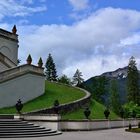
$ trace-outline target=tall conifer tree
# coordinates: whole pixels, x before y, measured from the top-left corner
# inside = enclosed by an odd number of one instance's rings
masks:
[[[52,66],[52,81],[57,81],[57,76],[58,78],[57,73],[55,63],[53,61]]]
[[[137,69],[135,58],[132,56],[129,61],[128,68],[128,75],[127,84],[127,88],[128,96],[127,94],[128,100],[128,101],[132,101],[137,104],[140,105],[140,99],[139,84],[139,73]]]
[[[50,81],[56,81],[57,79],[57,73],[56,69],[55,64],[51,55],[50,53],[49,55],[46,62],[45,68],[46,68],[45,72],[46,76],[46,79]]]

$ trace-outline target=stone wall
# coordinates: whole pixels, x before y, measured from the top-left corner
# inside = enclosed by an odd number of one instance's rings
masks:
[[[83,89],[79,88],[76,88],[83,91],[84,91],[86,95],[84,95],[86,96],[78,100],[74,101],[70,103],[60,105],[58,108],[60,115],[61,113],[64,114],[68,112],[71,112],[72,111],[86,106],[90,103],[91,95],[89,92]],[[56,113],[54,108],[52,107],[47,109],[37,110],[26,114],[54,114]]]
[[[59,128],[60,126],[61,130],[66,131],[86,131],[97,130],[106,129],[119,128],[128,127],[128,126],[130,122],[132,126],[138,126],[138,123],[140,120],[132,119],[128,119],[124,120],[120,119],[121,120],[85,120],[77,121],[73,120],[69,121],[68,120],[64,121],[63,120],[59,122]]]
[[[0,107],[7,107],[15,105],[18,99],[21,99],[23,102],[24,103],[37,97],[43,94],[45,90],[45,84],[44,77],[42,76],[36,75],[29,73],[26,74],[15,78],[2,83],[0,83]]]
[[[42,126],[49,127],[53,129],[55,129],[63,131],[86,131],[99,130],[108,129],[119,128],[128,127],[129,123],[130,124],[133,126],[138,126],[138,124],[140,121],[140,119],[123,119],[109,120],[105,119],[91,120],[86,120],[88,119],[82,120],[61,120],[61,116],[52,114],[47,114],[49,115],[43,114],[37,115],[28,115],[14,116],[15,119],[21,119],[26,120],[32,122],[33,122]]]
[[[43,69],[33,65],[29,65],[25,64],[27,65],[22,65],[11,69],[5,70],[7,71],[0,72],[0,107],[7,107],[15,105],[18,99],[21,99],[23,102],[24,103],[33,99],[41,95],[45,92],[45,78],[43,73]]]

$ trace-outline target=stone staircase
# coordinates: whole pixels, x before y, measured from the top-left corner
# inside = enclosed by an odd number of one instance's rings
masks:
[[[10,119],[0,119],[0,138],[15,138],[32,137],[37,137],[52,136],[61,134],[62,133],[56,130],[53,130],[49,128],[42,127],[38,125],[36,125],[27,121],[18,120]]]

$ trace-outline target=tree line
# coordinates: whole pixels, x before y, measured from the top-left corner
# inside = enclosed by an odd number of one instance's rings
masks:
[[[114,80],[111,81],[110,92],[111,94],[110,99],[110,103],[112,108],[115,113],[120,114],[123,112],[125,112],[125,116],[127,117],[129,116],[134,117],[135,115],[135,118],[137,114],[140,114],[140,86],[139,84],[140,80],[139,73],[136,62],[135,58],[132,56],[129,61],[128,66],[126,83],[125,88],[126,86],[127,96],[127,102],[123,105],[121,104],[120,99],[119,93],[118,89],[119,89],[118,85],[118,81],[114,79]]]
[[[55,63],[51,54],[49,54],[45,65],[45,70],[46,80],[51,81],[56,81],[62,83],[71,85],[80,86],[81,84],[84,80],[82,77],[82,75],[83,77],[82,72],[78,71],[80,70],[78,68],[74,74],[72,79],[68,78],[65,74],[59,77],[58,77]]]

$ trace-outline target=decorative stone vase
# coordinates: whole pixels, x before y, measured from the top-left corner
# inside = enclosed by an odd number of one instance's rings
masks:
[[[20,99],[19,99],[16,104],[16,109],[19,114],[21,114],[21,111],[23,107],[23,105]]]
[[[110,115],[110,113],[109,109],[105,109],[104,114],[106,119],[108,119],[109,115]]]
[[[88,109],[90,108],[86,108],[84,112],[84,114],[87,120],[88,118],[89,120],[89,117],[91,113],[92,112]]]

